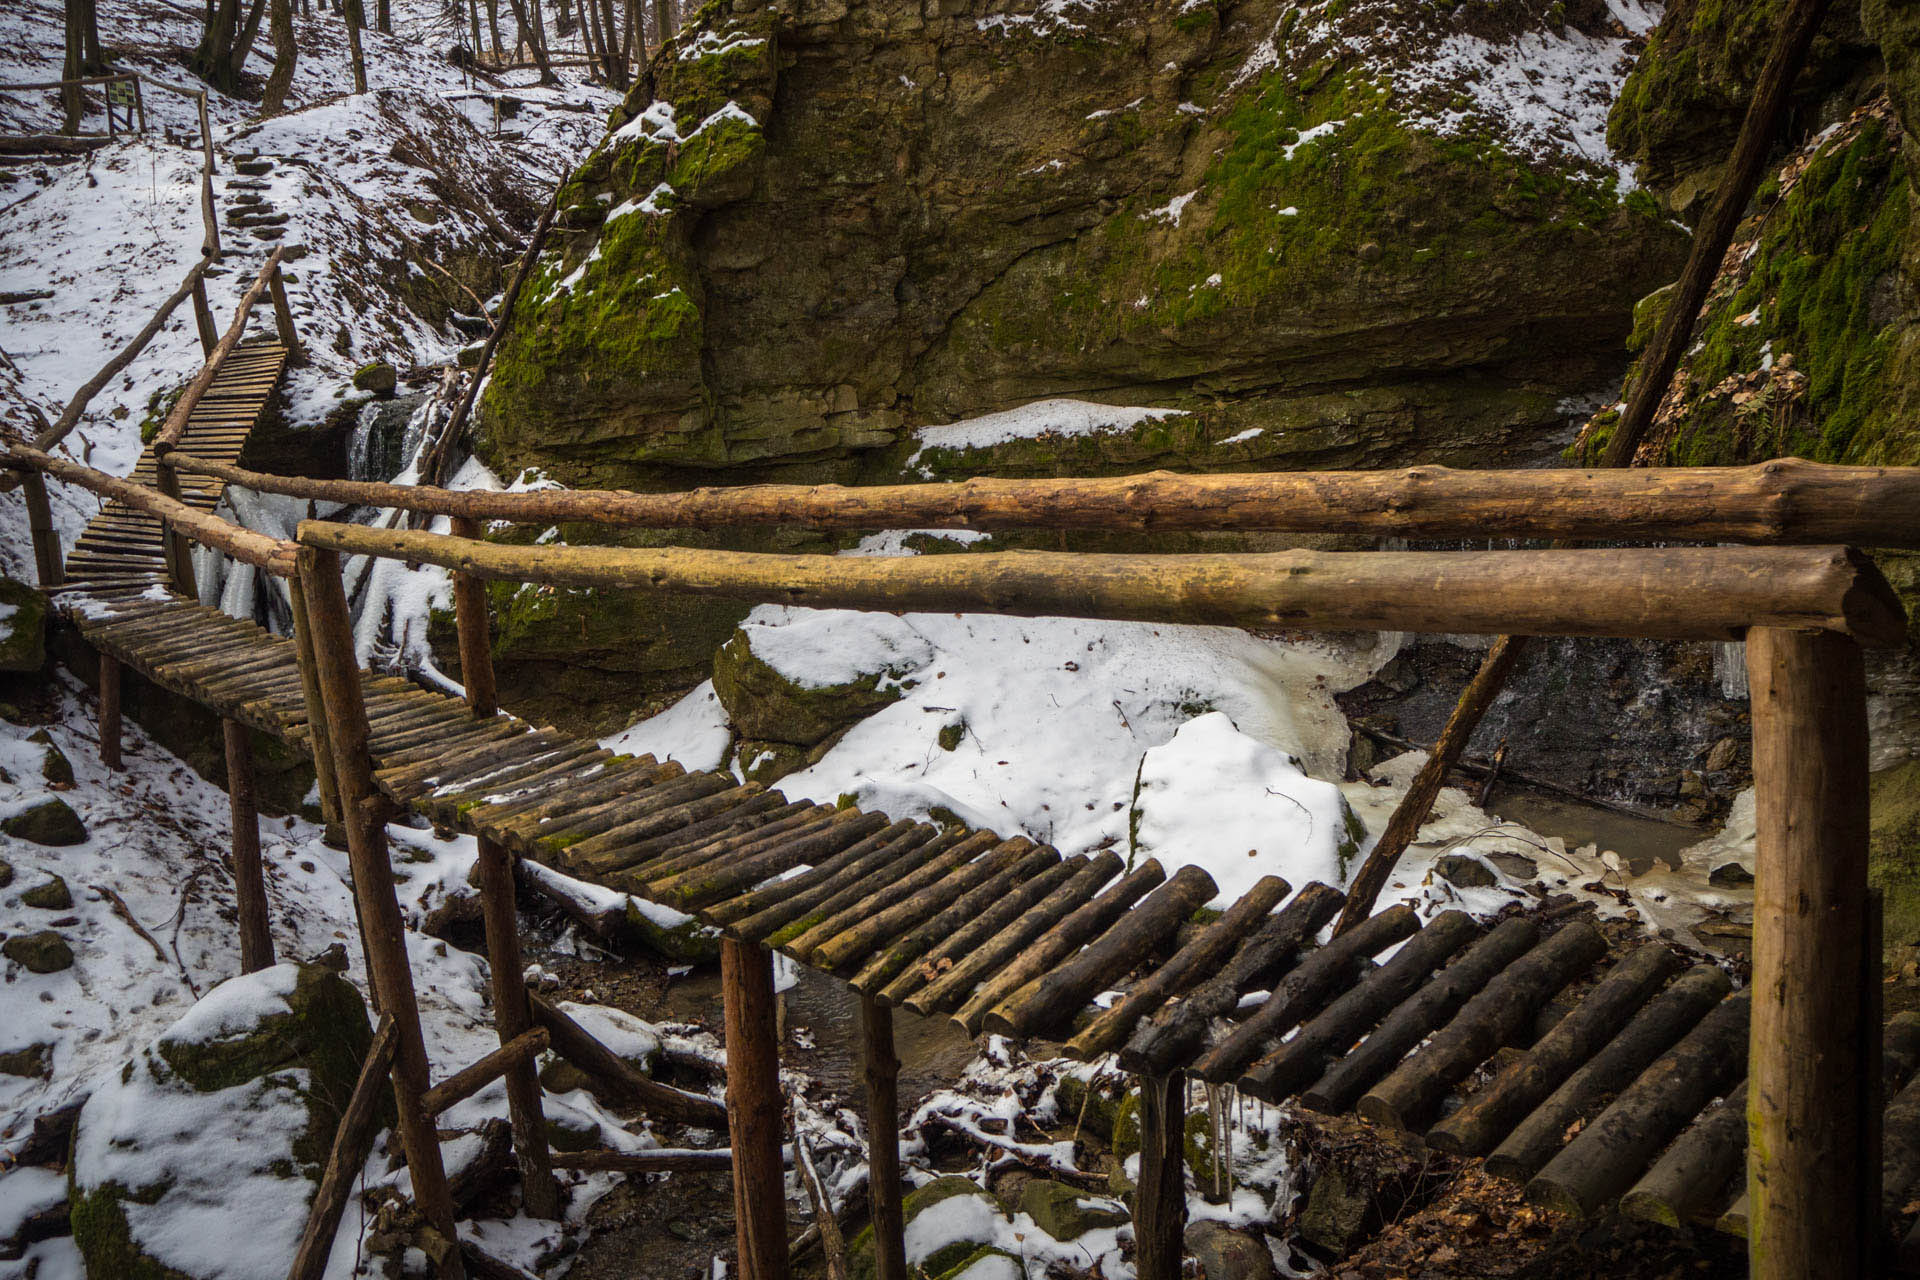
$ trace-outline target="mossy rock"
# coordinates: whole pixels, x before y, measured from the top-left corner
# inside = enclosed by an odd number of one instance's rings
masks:
[[[393,396],[397,385],[397,372],[391,364],[376,361],[362,366],[352,376],[352,384],[355,389],[383,397]]]
[[[1920,759],[1874,774],[1871,781],[1869,865],[1870,881],[1884,893],[1884,941],[1887,948],[1920,946]]]
[[[975,1196],[993,1206],[993,1198],[971,1179],[958,1175],[944,1175],[909,1192],[902,1199],[903,1222],[910,1226],[917,1217],[931,1207],[960,1196]],[[940,1246],[925,1258],[919,1266],[909,1268],[924,1280],[947,1271],[981,1247],[982,1241],[953,1241]],[[847,1255],[849,1280],[873,1280],[876,1270],[873,1252],[873,1229],[869,1224],[850,1242]]]
[[[546,1117],[548,1144],[556,1151],[573,1152],[588,1150],[598,1146],[601,1140],[600,1125],[570,1108],[549,1108]]]
[[[1128,1221],[1130,1216],[1120,1203],[1091,1197],[1084,1189],[1044,1179],[1033,1179],[1021,1187],[1019,1206],[1047,1234],[1060,1241],[1073,1240],[1093,1229],[1119,1226]]]
[[[1457,887],[1470,888],[1490,888],[1498,885],[1498,877],[1492,868],[1479,858],[1464,854],[1448,854],[1435,862],[1435,872],[1443,879]]]
[[[1005,1250],[990,1246],[980,1245],[971,1247],[957,1260],[934,1257],[927,1259],[920,1270],[930,1280],[1025,1280],[1026,1272],[1021,1260]],[[933,1270],[937,1260],[944,1270]]]
[[[30,735],[27,741],[43,746],[40,771],[45,781],[53,786],[72,786],[75,782],[75,774],[70,760],[44,728]]]
[[[55,874],[50,879],[23,892],[20,897],[23,904],[36,909],[65,911],[71,908],[73,901],[69,887],[63,877]]]
[[[46,598],[34,588],[8,578],[0,578],[0,671],[38,672],[45,664],[45,641],[48,612]]]
[[[736,745],[733,764],[738,774],[749,781],[768,785],[807,766],[810,753],[807,747],[787,742],[750,739],[742,739]]]
[[[1102,1089],[1092,1089],[1089,1097],[1089,1083],[1075,1075],[1065,1075],[1058,1080],[1054,1088],[1054,1097],[1057,1125],[1070,1131],[1076,1127],[1110,1145],[1114,1138],[1116,1122],[1124,1103],[1135,1095],[1131,1093],[1115,1093]],[[1137,1148],[1137,1123],[1134,1140]],[[1128,1116],[1136,1114],[1130,1110]]]
[[[10,836],[47,847],[68,847],[84,843],[88,837],[87,829],[77,814],[63,799],[51,797],[26,810],[0,821],[0,831]]]
[[[51,1043],[36,1043],[17,1050],[0,1053],[0,1073],[25,1078],[51,1078],[54,1047]]]
[[[73,1235],[89,1274],[149,1280],[196,1280],[197,1240],[182,1238],[172,1226],[190,1206],[199,1232],[221,1232],[236,1241],[271,1231],[291,1249],[372,1035],[360,994],[333,970],[321,965],[282,964],[221,983],[96,1090],[81,1112],[74,1140],[69,1197]]]
[[[30,933],[13,935],[0,945],[0,953],[36,974],[46,974],[68,970],[74,963],[74,955],[70,946],[60,934],[50,929]]]
[[[713,673],[715,690],[742,738],[812,747],[903,697],[899,687],[883,687],[892,673],[880,670],[843,684],[812,686],[787,678],[753,652],[747,632],[737,629],[715,655]]]
[[[1352,1188],[1340,1167],[1328,1167],[1315,1178],[1296,1227],[1302,1239],[1336,1257],[1343,1256],[1364,1238],[1372,1205],[1372,1198],[1364,1188]]]

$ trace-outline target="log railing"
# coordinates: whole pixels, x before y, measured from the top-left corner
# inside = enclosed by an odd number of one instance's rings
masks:
[[[1879,1119],[1861,1079],[1877,1029],[1866,874],[1865,698],[1860,647],[1903,643],[1906,619],[1889,586],[1860,554],[1830,546],[1126,556],[1022,553],[903,559],[776,556],[687,550],[493,545],[476,538],[478,518],[521,518],[538,504],[584,496],[427,493],[412,496],[460,518],[456,537],[303,521],[296,559],[305,606],[299,651],[317,743],[327,741],[381,1008],[398,1023],[393,1066],[405,1144],[428,1222],[451,1230],[432,1132],[431,1091],[396,922],[340,573],[340,556],[354,553],[443,565],[457,574],[462,655],[473,664],[475,714],[491,712],[483,601],[479,579],[689,593],[868,610],[940,609],[1267,626],[1748,639],[1754,697],[1755,779],[1761,800],[1749,1092],[1751,1250],[1804,1255],[1809,1239],[1857,1243],[1867,1236],[1868,1167]],[[1504,510],[1503,536],[1733,537],[1790,543],[1840,531],[1883,545],[1917,545],[1910,473],[1780,463],[1715,473],[1525,473],[1526,499],[1503,505],[1484,477],[1425,468],[1382,480],[1364,500],[1365,480],[1294,491],[1283,477],[1154,477],[1132,482],[1036,482],[1091,501],[1054,508],[1071,527],[1175,528],[1196,510],[1129,511],[1127,484],[1260,493],[1258,500],[1208,511],[1242,529],[1332,518],[1374,533],[1411,521],[1431,535]],[[770,1279],[784,1274],[777,1084],[765,949],[730,943],[723,983],[730,1031],[729,1123],[743,1274]],[[1137,1229],[1143,1280],[1178,1274],[1178,1073],[1153,1076]],[[834,528],[920,523],[987,521],[1042,525],[1045,510],[954,504],[956,491],[991,492],[976,485],[924,486],[925,498],[877,509],[855,494],[841,512],[819,489],[775,493],[781,512],[805,511]],[[76,481],[157,514],[176,531],[285,574],[290,546],[19,446],[5,462]],[[623,520],[648,503],[648,522],[688,524],[716,513],[740,523],[772,520],[774,507],[720,494],[617,495]],[[532,999],[501,1020],[502,1050],[474,1072],[501,1070],[517,1093],[536,1021],[561,1045],[559,1026]],[[492,944],[511,938],[511,875],[487,874]],[[550,1167],[530,1116],[515,1108],[525,1176],[538,1188]],[[887,1100],[890,1054],[869,1043],[870,1097]],[[243,485],[257,477],[175,456],[175,462]],[[1600,498],[1649,481],[1670,480],[1610,509]],[[894,1118],[873,1115],[874,1134],[891,1133]]]
[[[1920,548],[1920,468],[1845,467],[1784,458],[1739,468],[1464,471],[1429,465],[1391,472],[1293,472],[1199,475],[1160,472],[1117,478],[1007,479],[866,487],[762,485],[658,493],[594,490],[542,490],[514,493],[277,476],[180,455],[177,468],[267,493],[477,520],[697,529],[756,526],[794,526],[828,530],[901,529],[1310,532],[1432,539],[1648,540]]]

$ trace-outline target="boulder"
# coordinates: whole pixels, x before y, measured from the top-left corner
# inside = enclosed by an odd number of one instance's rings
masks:
[[[51,797],[0,821],[0,833],[47,847],[66,847],[80,844],[88,839],[88,831],[78,815],[65,801],[57,797]]]
[[[1118,1226],[1130,1220],[1124,1205],[1115,1200],[1092,1196],[1082,1189],[1050,1180],[1036,1179],[1023,1184],[1019,1200],[1019,1209],[1032,1218],[1037,1226],[1055,1239],[1061,1241],[1073,1240],[1091,1230]]]
[[[371,1040],[364,1002],[355,987],[324,965],[281,964],[221,983],[117,1072],[108,1073],[80,1113],[74,1142],[70,1199],[73,1235],[90,1275],[169,1280],[284,1274],[298,1240],[317,1178]]]
[[[1275,1280],[1278,1274],[1272,1255],[1263,1237],[1251,1230],[1237,1230],[1215,1220],[1199,1220],[1189,1224],[1183,1237],[1186,1248],[1199,1264],[1204,1280]]]
[[[362,366],[352,376],[352,384],[355,389],[383,397],[392,396],[397,386],[397,372],[391,364],[376,361]]]
[[[73,901],[69,888],[63,877],[55,874],[47,880],[24,891],[21,895],[23,905],[43,910],[65,911],[71,908]]]
[[[941,1176],[906,1194],[902,1206],[907,1261],[910,1269],[929,1280],[962,1272],[992,1249],[994,1240],[1011,1225],[991,1196],[972,1180],[958,1175]],[[868,1225],[848,1245],[848,1280],[874,1280],[873,1229]]]
[[[0,947],[0,953],[36,974],[48,974],[72,968],[74,955],[68,943],[60,934],[51,929],[10,936]]]
[[[714,657],[714,687],[742,740],[792,744],[803,748],[815,746],[901,698],[903,682],[928,656],[927,644],[904,620],[886,615],[864,615],[845,626],[833,645],[820,653],[798,653],[813,627],[805,620],[790,628],[795,634],[780,637],[784,648],[773,662],[755,650],[755,640],[776,630],[749,624],[735,631]]]
[[[8,578],[0,578],[0,671],[38,672],[45,664],[45,638],[47,619],[47,599],[34,588]]]

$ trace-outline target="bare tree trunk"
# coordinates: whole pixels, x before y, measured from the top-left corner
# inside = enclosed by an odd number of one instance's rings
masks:
[[[270,32],[275,54],[274,64],[263,91],[260,116],[269,117],[283,112],[294,74],[297,58],[297,45],[293,21],[292,0],[271,0]]]
[[[253,0],[245,23],[237,38],[230,56],[231,73],[234,83],[238,84],[244,70],[244,63],[257,39],[261,23],[267,7],[267,0]]]
[[[65,53],[62,76],[65,81],[76,80],[82,76],[83,54],[84,0],[67,0],[65,7]],[[78,132],[84,113],[84,97],[82,88],[76,84],[63,84],[61,91],[63,114],[62,133],[73,134]]]
[[[377,0],[376,13],[376,22],[378,31],[383,34],[392,35],[391,0]]]
[[[530,5],[529,0],[508,0],[518,25],[520,40],[530,47],[534,60],[540,71],[540,83],[545,84],[558,84],[558,79],[553,73],[540,33],[534,24],[540,15],[536,2]]]
[[[193,60],[194,71],[210,85],[225,92],[231,92],[236,86],[233,78],[232,49],[240,21],[239,0],[218,0],[217,5],[210,5],[209,18]]]
[[[471,52],[475,65],[479,60],[482,48],[482,40],[477,0],[468,0],[467,4],[470,29]]]
[[[108,61],[102,49],[99,35],[96,0],[78,0],[82,16],[82,63],[88,74],[105,74],[110,70]]]
[[[490,30],[492,49],[496,63],[504,60],[499,22],[499,0],[488,0],[488,18]]]
[[[355,93],[366,93],[368,88],[364,56],[359,32],[364,24],[361,0],[346,0],[346,19],[349,49]]]
[[[624,93],[629,84],[625,55],[620,41],[616,10],[612,0],[600,0],[602,43],[610,88]],[[594,0],[584,0],[590,5]]]
[[[670,38],[674,28],[672,17],[671,0],[653,0],[655,47],[662,45]]]

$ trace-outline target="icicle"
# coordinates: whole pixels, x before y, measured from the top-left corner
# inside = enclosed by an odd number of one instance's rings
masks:
[[[1749,697],[1748,674],[1745,653],[1745,643],[1741,641],[1716,642],[1714,653],[1714,673],[1720,684],[1722,695],[1729,699],[1745,699]]]

